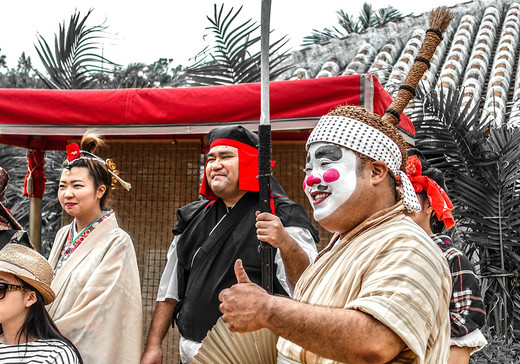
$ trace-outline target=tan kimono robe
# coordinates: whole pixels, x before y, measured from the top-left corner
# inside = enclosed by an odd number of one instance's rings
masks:
[[[58,271],[51,285],[56,295],[56,300],[47,306],[49,313],[64,336],[68,338],[77,346],[85,364],[139,363],[141,354],[142,340],[142,307],[139,274],[134,246],[129,235],[118,226],[115,214],[100,223],[80,245]],[[58,232],[48,260],[52,267],[56,266],[71,225],[67,225]]]
[[[442,364],[448,362],[450,330],[448,309],[451,292],[451,276],[446,260],[435,242],[409,217],[405,216],[403,206],[400,202],[397,206],[376,213],[341,239],[335,236],[329,246],[324,249],[302,275],[297,283],[294,294],[295,300],[316,305],[359,310],[372,316],[387,326],[403,340],[407,347],[389,363]],[[339,362],[321,357],[281,337],[277,343],[278,353],[293,363],[334,364]]]

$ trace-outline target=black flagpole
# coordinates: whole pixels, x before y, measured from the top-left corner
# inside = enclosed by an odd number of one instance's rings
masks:
[[[271,0],[262,0],[261,13],[261,112],[259,128],[259,176],[260,212],[271,212],[270,205],[271,154],[271,132],[269,106],[269,41]],[[259,248],[261,256],[262,274],[262,286],[269,293],[273,294],[274,258],[274,249],[270,244],[260,241]]]

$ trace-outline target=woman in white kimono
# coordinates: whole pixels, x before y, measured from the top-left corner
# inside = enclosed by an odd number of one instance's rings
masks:
[[[117,180],[128,190],[131,186],[119,178],[113,162],[109,158],[105,161],[93,154],[103,143],[95,134],[85,134],[81,141],[81,149],[75,142],[67,146],[67,157],[60,180],[58,198],[64,210],[75,219],[72,223],[60,229],[56,236],[49,258],[55,276],[51,285],[56,295],[56,299],[48,308],[49,313],[62,333],[76,345],[82,356],[85,364],[138,363],[140,359],[142,340],[142,307],[139,274],[134,245],[129,235],[119,227],[113,210],[105,209],[108,192]]]

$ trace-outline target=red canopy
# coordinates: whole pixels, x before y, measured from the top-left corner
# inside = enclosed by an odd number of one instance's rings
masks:
[[[256,130],[260,114],[260,83],[224,86],[185,88],[90,90],[0,89],[0,143],[15,145],[33,149],[64,149],[68,140],[79,137],[88,129],[95,127],[102,136],[120,138],[136,138],[167,137],[205,134],[216,125],[234,123]],[[288,130],[304,130],[313,128],[320,117],[339,104],[361,105],[381,115],[391,102],[391,98],[375,77],[364,75],[345,76],[293,81],[275,81],[270,83],[270,118],[273,131]],[[411,121],[403,114],[400,126],[413,136],[414,130]]]

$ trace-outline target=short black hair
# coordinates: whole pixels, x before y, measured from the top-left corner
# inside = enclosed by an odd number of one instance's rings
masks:
[[[214,141],[218,139],[230,139],[241,142],[248,145],[258,149],[259,140],[258,135],[241,126],[223,126],[212,129],[209,133],[208,137],[210,145]]]

